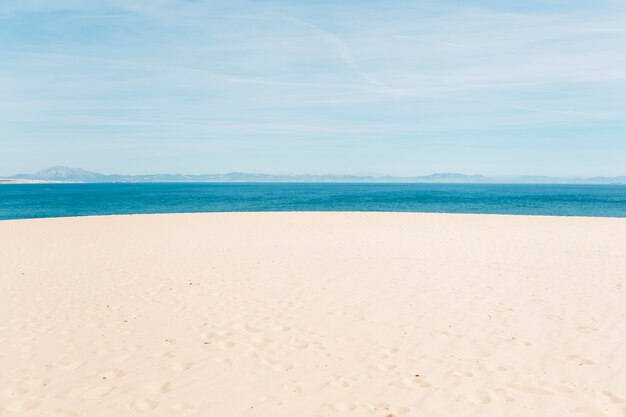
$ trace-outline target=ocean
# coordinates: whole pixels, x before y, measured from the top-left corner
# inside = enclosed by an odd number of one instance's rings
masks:
[[[429,184],[273,183],[117,183],[109,184],[0,184],[0,220],[16,219],[100,215],[166,213],[229,212],[287,211],[369,211],[500,214],[566,216],[626,217],[626,185],[569,185]]]

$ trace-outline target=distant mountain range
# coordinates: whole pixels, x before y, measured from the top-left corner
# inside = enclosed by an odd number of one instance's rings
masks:
[[[90,183],[114,183],[175,182],[334,182],[379,183],[389,182],[400,183],[508,183],[549,184],[626,184],[626,176],[614,177],[566,178],[539,176],[501,177],[495,178],[478,175],[468,175],[456,173],[437,173],[426,176],[397,177],[393,176],[325,175],[278,175],[258,173],[246,173],[234,172],[223,174],[203,174],[195,175],[173,174],[125,175],[114,174],[107,175],[76,168],[71,168],[63,166],[54,166],[32,174],[20,174],[0,180],[5,183],[26,182],[67,182]]]

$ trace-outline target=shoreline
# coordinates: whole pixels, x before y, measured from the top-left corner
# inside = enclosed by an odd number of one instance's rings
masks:
[[[4,219],[0,219],[0,223],[23,221],[52,220],[82,219],[117,218],[132,218],[146,216],[146,217],[191,216],[234,215],[249,215],[258,214],[263,215],[276,214],[280,215],[285,214],[304,215],[308,214],[345,215],[355,214],[360,215],[391,215],[422,216],[487,217],[555,219],[595,219],[618,220],[626,221],[626,216],[622,217],[616,216],[591,216],[569,215],[519,214],[495,213],[474,213],[452,212],[420,212],[398,211],[316,211],[295,210],[291,211],[222,211],[200,212],[174,212],[152,213],[131,213],[90,215],[81,215],[49,217],[16,218]]]

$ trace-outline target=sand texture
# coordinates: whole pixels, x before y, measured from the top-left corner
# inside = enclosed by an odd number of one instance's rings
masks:
[[[626,416],[626,219],[375,213],[232,213],[224,214],[128,216],[0,221],[0,416],[119,417],[136,416],[269,417],[346,416],[503,417],[507,416],[572,417]]]

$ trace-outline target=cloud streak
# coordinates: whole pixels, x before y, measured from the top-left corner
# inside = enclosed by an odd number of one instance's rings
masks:
[[[320,37],[332,45],[345,64],[360,78],[366,82],[379,87],[383,87],[387,88],[387,86],[375,77],[364,70],[357,64],[350,49],[345,42],[335,35],[328,31],[316,25],[286,15],[282,15],[286,20],[309,28]]]

